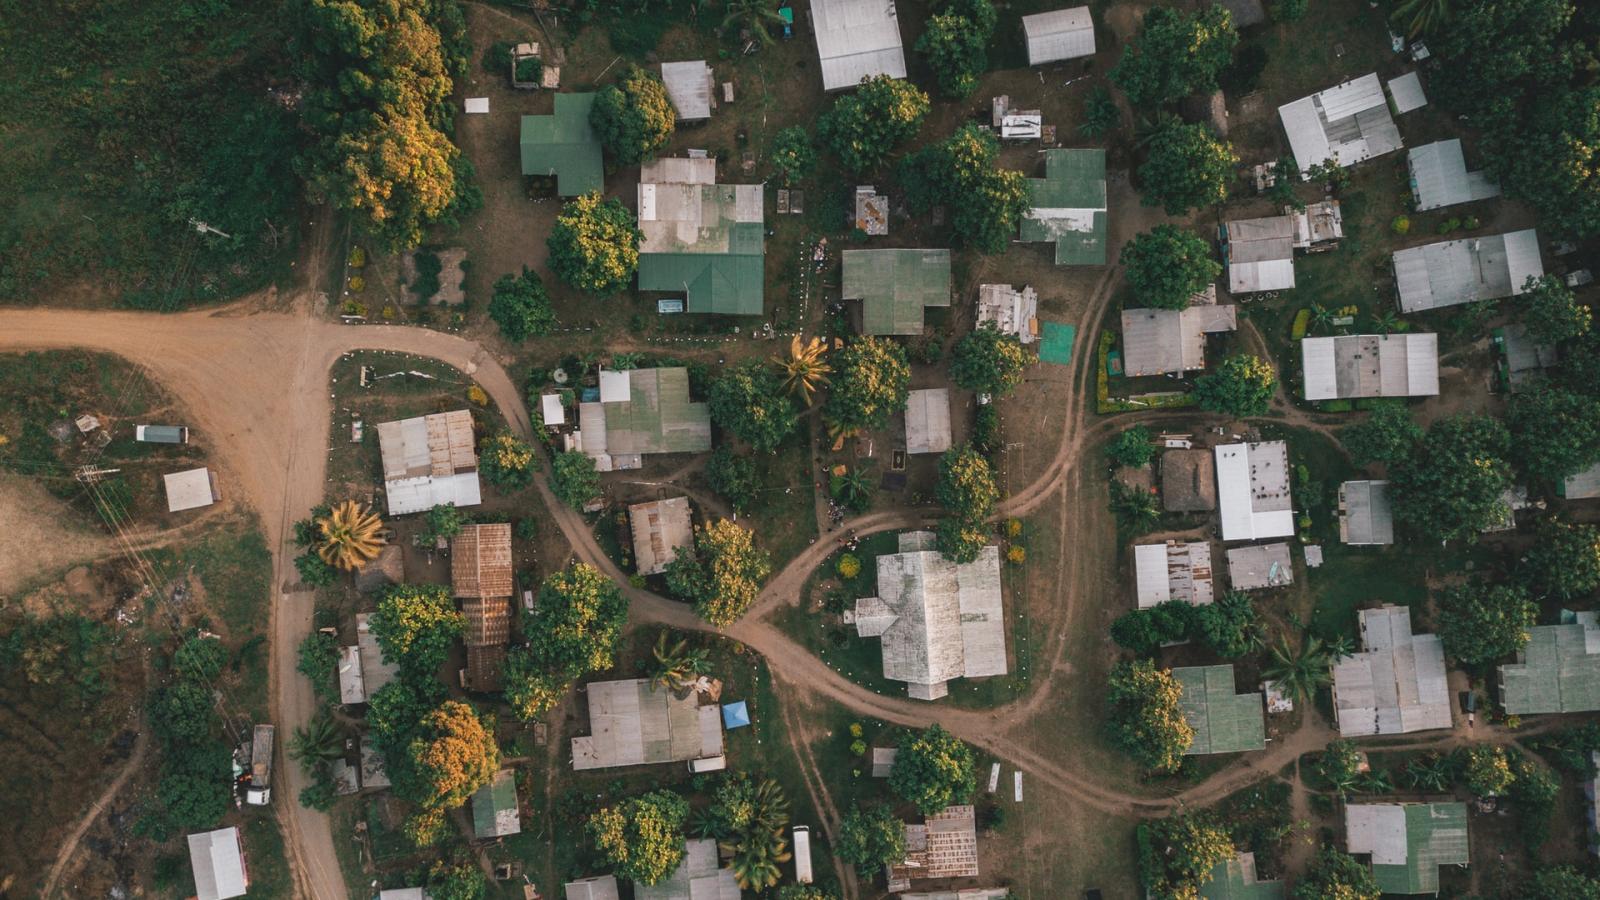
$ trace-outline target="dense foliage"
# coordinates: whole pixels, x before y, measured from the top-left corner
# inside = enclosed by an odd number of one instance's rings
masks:
[[[1016,234],[1029,204],[1026,181],[1021,172],[999,166],[999,144],[991,130],[968,122],[941,143],[926,146],[902,160],[897,173],[911,211],[920,216],[939,205],[950,210],[952,230],[960,240],[982,253],[1003,253]]]
[[[1260,649],[1264,640],[1263,627],[1247,594],[1235,591],[1225,594],[1210,604],[1198,606],[1178,600],[1168,600],[1148,608],[1130,610],[1113,621],[1110,632],[1116,644],[1140,655],[1155,654],[1163,645],[1192,640],[1204,642],[1214,652],[1226,659],[1238,658]]]
[[[1033,359],[1016,337],[1001,333],[991,324],[986,324],[962,337],[956,344],[950,366],[951,379],[962,389],[1003,397],[1022,384],[1025,369]]]
[[[580,290],[601,295],[614,293],[627,285],[637,270],[639,245],[643,237],[631,212],[616,198],[603,199],[598,191],[572,199],[562,209],[547,239],[550,269],[565,283]]]
[[[779,180],[785,185],[791,185],[808,175],[816,166],[816,152],[810,136],[803,127],[797,125],[784,128],[774,136],[769,155],[770,161]]]
[[[1443,588],[1438,595],[1439,614],[1437,628],[1446,652],[1464,666],[1480,666],[1510,655],[1523,647],[1529,638],[1528,629],[1536,623],[1538,608],[1521,585],[1487,585],[1479,580]]]
[[[462,635],[465,627],[464,617],[456,608],[448,588],[437,585],[402,585],[394,585],[386,591],[370,620],[371,631],[378,642],[385,660],[398,665],[403,679],[415,681],[431,680],[444,661],[454,641]]]
[[[175,651],[172,659],[174,671],[184,679],[198,683],[206,683],[218,677],[228,657],[227,651],[219,637],[194,634],[184,640]]]
[[[1211,284],[1221,272],[1221,265],[1213,259],[1209,245],[1193,232],[1168,224],[1160,224],[1150,231],[1136,236],[1123,247],[1120,257],[1137,301],[1147,306],[1161,309],[1182,310],[1190,305],[1191,298]]]
[[[857,339],[831,354],[834,373],[822,412],[825,421],[842,431],[883,428],[888,424],[890,417],[904,409],[909,393],[910,369],[904,348],[893,340],[870,336]]]
[[[1333,847],[1324,847],[1317,855],[1309,872],[1295,883],[1293,894],[1294,900],[1379,900],[1381,895],[1370,868],[1347,854]]]
[[[1600,528],[1587,523],[1568,523],[1548,518],[1539,524],[1536,539],[1525,555],[1523,571],[1528,582],[1538,589],[1563,601],[1586,594],[1600,587]]]
[[[1212,869],[1219,863],[1233,856],[1236,852],[1228,831],[1212,814],[1199,812],[1177,814],[1139,826],[1136,835],[1138,844],[1140,877],[1149,897],[1159,900],[1193,900],[1198,888],[1210,880]]]
[[[1169,670],[1157,668],[1150,660],[1123,660],[1112,669],[1108,680],[1106,725],[1112,741],[1143,767],[1160,772],[1174,772],[1181,766],[1183,755],[1193,742],[1194,730],[1186,721],[1179,700],[1183,690]]]
[[[1277,388],[1277,376],[1270,363],[1258,357],[1247,354],[1235,354],[1224,359],[1214,372],[1196,378],[1194,395],[1201,408],[1238,417],[1260,416],[1266,414]]]
[[[1468,790],[1477,797],[1501,796],[1508,791],[1515,777],[1511,769],[1509,759],[1504,748],[1485,744],[1472,744],[1460,751],[1464,763],[1462,769],[1463,779]]]
[[[694,603],[696,613],[715,627],[726,627],[741,618],[756,599],[762,582],[771,571],[770,557],[766,550],[758,546],[751,531],[728,519],[718,519],[695,529],[695,555],[679,554],[669,563],[665,574],[669,588],[679,596]]]
[[[1134,106],[1151,107],[1176,101],[1191,94],[1211,92],[1217,88],[1217,76],[1229,63],[1238,40],[1229,11],[1213,3],[1196,13],[1183,12],[1173,7],[1157,6],[1146,13],[1136,36],[1124,49],[1122,57],[1110,73],[1111,80],[1124,91]]]
[[[549,333],[557,323],[556,316],[547,293],[538,274],[524,266],[521,275],[504,275],[495,282],[488,310],[489,315],[497,324],[504,335],[513,342],[520,342],[529,337],[542,336]]]
[[[966,445],[948,450],[940,459],[939,477],[935,487],[935,496],[948,514],[940,523],[936,533],[938,547],[945,557],[957,563],[969,563],[975,560],[985,544],[984,522],[993,511],[1000,495],[988,459],[974,449]]]
[[[1511,471],[1504,459],[1510,448],[1510,436],[1500,421],[1482,416],[1460,415],[1435,422],[1409,456],[1390,465],[1389,494],[1396,522],[1416,532],[1446,540],[1475,538],[1484,528],[1501,520],[1509,513],[1502,496],[1511,485]]]
[[[1571,866],[1541,866],[1533,876],[1531,882],[1524,885],[1526,900],[1600,900],[1600,882]]]
[[[1145,162],[1138,169],[1142,205],[1160,206],[1170,215],[1185,215],[1193,208],[1204,208],[1221,204],[1226,198],[1238,159],[1229,143],[1219,140],[1204,124],[1184,124],[1172,122],[1161,129],[1150,141]]]
[[[563,503],[572,508],[581,510],[587,503],[599,495],[601,490],[601,481],[593,458],[578,450],[554,453],[551,462],[550,487],[555,496]]]
[[[676,871],[685,854],[684,826],[690,811],[689,804],[678,794],[664,790],[656,790],[598,810],[587,819],[586,831],[594,842],[596,850],[618,877],[646,885],[658,884]]]
[[[1408,459],[1424,437],[1424,432],[1413,420],[1407,408],[1401,404],[1385,404],[1374,409],[1364,421],[1346,427],[1339,432],[1340,440],[1357,464],[1381,463],[1392,465]]]
[[[875,875],[886,864],[903,860],[906,853],[904,824],[895,815],[891,807],[881,805],[865,808],[855,805],[843,816],[833,850],[843,862],[854,866],[861,875]]]
[[[624,166],[636,165],[652,156],[670,140],[675,128],[677,117],[662,81],[656,72],[630,64],[623,72],[618,83],[602,87],[596,94],[590,114],[590,123],[607,154],[618,164]]]
[[[1112,462],[1118,465],[1131,468],[1139,468],[1151,463],[1157,452],[1151,432],[1144,425],[1135,425],[1121,432],[1106,447],[1105,452]]]
[[[575,680],[614,666],[629,605],[618,586],[597,569],[585,563],[576,563],[543,579],[532,610],[522,612],[522,631],[529,643],[510,652],[502,673],[507,699],[520,720],[535,718],[550,710]]]
[[[1592,323],[1592,311],[1577,300],[1561,279],[1551,274],[1541,277],[1530,277],[1520,296],[1525,308],[1522,318],[1528,335],[1536,341],[1548,344],[1559,344],[1582,336],[1588,332]]]
[[[747,513],[755,501],[760,482],[753,457],[736,453],[732,448],[725,444],[715,450],[705,466],[705,476],[712,490],[729,504],[736,513]]]
[[[942,94],[952,99],[964,99],[976,88],[979,77],[987,67],[987,47],[992,40],[998,16],[989,0],[940,0],[934,4],[933,15],[927,19],[927,29],[914,48],[924,55],[935,76]]]
[[[889,778],[889,787],[903,799],[913,804],[925,816],[936,814],[949,805],[967,803],[976,789],[975,758],[971,747],[935,723],[922,732],[909,732],[898,743],[898,750]]]
[[[503,490],[513,490],[525,487],[531,483],[535,463],[533,450],[529,444],[509,431],[502,431],[484,439],[478,448],[479,470],[484,480]]]
[[[780,375],[767,365],[753,360],[733,368],[713,383],[709,395],[709,411],[713,422],[752,446],[757,452],[768,453],[776,449],[794,430],[797,420],[797,411],[790,395],[783,390]]]
[[[1525,477],[1536,484],[1554,484],[1600,460],[1600,397],[1541,382],[1526,387],[1512,395],[1506,426],[1518,438],[1510,447],[1512,460]]]
[[[834,152],[849,171],[857,173],[870,172],[885,163],[892,151],[915,136],[930,107],[928,96],[909,81],[878,75],[864,81],[854,92],[841,96],[819,120],[819,135],[828,148]]]
[[[390,765],[394,794],[420,807],[424,815],[461,806],[477,790],[491,781],[499,767],[499,751],[490,726],[469,704],[447,699],[422,716],[403,754]]]

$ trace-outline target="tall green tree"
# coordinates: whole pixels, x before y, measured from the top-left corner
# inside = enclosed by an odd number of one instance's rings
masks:
[[[1512,765],[1514,778],[1511,788],[1511,798],[1517,810],[1519,829],[1526,845],[1531,849],[1537,850],[1548,840],[1551,820],[1557,799],[1562,791],[1560,780],[1546,767],[1528,756],[1518,754]],[[1595,900],[1600,900],[1600,885],[1592,882]]]
[[[499,767],[499,750],[491,729],[470,705],[448,699],[423,717],[405,752],[389,766],[395,795],[418,806],[425,812],[450,809],[463,805],[472,794],[492,780]]]
[[[1259,651],[1264,645],[1263,627],[1248,594],[1238,591],[1231,591],[1218,598],[1212,603],[1198,607],[1194,612],[1194,627],[1200,638],[1216,653],[1224,659],[1234,659]]]
[[[713,422],[752,446],[757,452],[771,453],[794,431],[798,413],[789,394],[783,390],[781,377],[774,370],[758,361],[752,360],[735,367],[713,382],[709,394],[709,410]]]
[[[849,171],[857,173],[871,172],[881,166],[895,149],[915,136],[930,108],[928,96],[909,81],[878,75],[866,80],[852,93],[841,96],[819,120],[819,135],[826,146],[834,152]]]
[[[1600,882],[1569,865],[1557,866],[1541,866],[1533,875],[1531,881],[1523,887],[1527,900],[1600,900]]]
[[[991,131],[969,122],[941,143],[928,146],[904,158],[898,168],[898,179],[905,190],[907,202],[914,214],[921,215],[940,205],[950,209],[952,230],[959,239],[980,252],[989,254],[1002,253],[1014,238],[1029,204],[1026,180],[1021,172],[1000,167],[998,142]]]
[[[627,285],[637,270],[639,246],[643,236],[636,224],[633,214],[616,198],[604,199],[596,192],[578,197],[565,204],[547,239],[550,269],[566,284],[589,293],[604,295],[614,293]]]
[[[1217,864],[1234,856],[1236,851],[1228,830],[1210,813],[1198,812],[1176,814],[1140,827],[1138,842],[1140,854],[1139,867],[1144,886],[1151,896],[1176,900],[1198,897],[1198,888],[1211,880],[1211,873]]]
[[[657,885],[677,870],[685,855],[684,827],[690,812],[689,803],[672,791],[658,790],[601,808],[587,819],[586,830],[599,854],[619,877],[644,885]]]
[[[1191,209],[1215,206],[1225,201],[1238,159],[1229,143],[1219,140],[1205,125],[1172,122],[1156,134],[1149,144],[1145,162],[1138,169],[1142,204],[1149,206],[1160,206],[1170,215],[1186,215]]]
[[[1589,307],[1578,302],[1570,289],[1556,276],[1548,275],[1542,277],[1530,276],[1523,288],[1521,299],[1525,307],[1523,322],[1530,337],[1537,341],[1548,344],[1558,344],[1581,337],[1589,331],[1592,323],[1592,314]]]
[[[1086,98],[1083,119],[1079,126],[1079,133],[1086,138],[1094,139],[1115,131],[1122,126],[1122,113],[1108,89],[1102,85],[1094,88]]]
[[[187,680],[205,683],[217,678],[228,658],[228,652],[219,637],[194,634],[184,640],[173,654],[173,670]]]
[[[1229,11],[1215,4],[1192,14],[1173,7],[1157,6],[1146,13],[1136,36],[1125,46],[1122,57],[1110,73],[1111,80],[1124,92],[1135,106],[1154,107],[1173,102],[1191,94],[1212,92],[1217,88],[1217,77],[1229,63],[1238,40]]]
[[[503,490],[517,490],[531,483],[534,465],[534,455],[532,447],[510,431],[501,431],[485,438],[478,447],[479,470],[484,480]]]
[[[371,631],[378,642],[385,660],[398,665],[404,680],[431,680],[444,661],[454,641],[462,635],[465,625],[464,617],[456,609],[448,589],[441,585],[394,585],[385,592],[370,620]]]
[[[1390,466],[1402,462],[1415,453],[1424,436],[1423,430],[1414,422],[1408,409],[1401,404],[1387,404],[1375,408],[1364,421],[1345,427],[1339,431],[1339,439],[1357,464],[1382,463]]]
[[[810,137],[804,127],[797,125],[784,128],[775,134],[770,151],[769,158],[781,183],[788,186],[807,176],[816,166],[816,152]]]
[[[488,890],[488,880],[483,871],[473,859],[459,858],[454,860],[437,860],[428,868],[427,883],[427,896],[432,900],[484,900]]]
[[[935,488],[935,496],[943,507],[958,519],[982,522],[991,514],[999,498],[999,490],[995,483],[992,470],[987,459],[967,445],[950,449],[941,456],[938,477]]]
[[[1294,885],[1293,900],[1380,900],[1381,893],[1369,867],[1336,848],[1324,847],[1317,855],[1309,872]]]
[[[822,411],[823,419],[842,431],[862,429],[870,430],[886,427],[892,415],[904,409],[909,395],[910,368],[904,348],[889,338],[869,337],[858,338],[832,354],[835,373]]]
[[[846,813],[841,821],[834,850],[841,860],[853,866],[861,875],[871,875],[881,871],[884,865],[904,860],[906,853],[904,825],[885,804],[864,809],[857,803]]]
[[[956,343],[949,371],[956,385],[966,390],[1000,396],[1009,393],[1022,383],[1025,370],[1032,360],[1018,339],[1011,335],[1000,333],[990,322],[967,334]]]
[[[1563,601],[1592,592],[1600,587],[1600,528],[1587,523],[1568,523],[1552,519],[1540,521],[1535,541],[1525,555],[1523,570],[1527,582],[1542,591]]]
[[[557,498],[573,509],[581,509],[601,493],[600,477],[593,458],[581,451],[573,450],[555,454],[552,458],[550,488]]]
[[[1502,494],[1511,486],[1511,470],[1505,459],[1510,447],[1510,436],[1500,421],[1482,416],[1460,415],[1435,422],[1411,456],[1390,466],[1389,494],[1396,522],[1416,532],[1445,540],[1475,538],[1484,528],[1502,519],[1507,513]]]
[[[1174,772],[1181,766],[1183,756],[1193,742],[1195,730],[1187,723],[1180,704],[1182,688],[1168,669],[1159,669],[1150,660],[1124,661],[1113,667],[1108,680],[1106,724],[1112,741],[1127,752],[1131,758],[1145,768],[1159,772]]]
[[[1346,739],[1332,741],[1318,757],[1315,767],[1318,775],[1342,798],[1353,792],[1361,774],[1362,758],[1354,742]]]
[[[1281,692],[1299,702],[1310,702],[1319,689],[1332,681],[1331,666],[1334,660],[1329,648],[1316,636],[1307,636],[1297,648],[1285,636],[1271,650],[1270,662],[1261,670],[1264,678],[1274,681]]]
[[[1196,381],[1194,393],[1200,408],[1237,417],[1249,417],[1266,415],[1277,387],[1276,373],[1267,361],[1249,354],[1235,354],[1224,359],[1215,372],[1199,377]]]
[[[1169,224],[1161,224],[1129,241],[1121,251],[1120,262],[1125,267],[1137,301],[1146,306],[1162,309],[1181,310],[1189,306],[1192,297],[1212,284],[1221,272],[1221,265],[1213,259],[1209,245],[1192,232]]]
[[[1515,778],[1505,748],[1484,744],[1474,744],[1459,751],[1463,761],[1463,778],[1468,791],[1479,798],[1505,795]]]
[[[589,120],[606,153],[622,166],[636,165],[651,157],[669,141],[675,129],[677,117],[662,81],[656,72],[630,64],[623,72],[618,83],[602,87],[595,96]]]
[[[747,513],[755,502],[760,483],[754,460],[751,456],[738,454],[726,443],[716,448],[708,461],[705,470],[706,479],[713,491],[727,502],[738,513]]]
[[[546,577],[541,585],[531,612],[524,612],[523,630],[534,653],[545,669],[569,681],[614,667],[629,604],[617,585],[596,568],[580,561]]]
[[[1135,425],[1120,432],[1116,438],[1106,446],[1106,454],[1114,464],[1130,468],[1140,468],[1151,463],[1157,453],[1152,434],[1144,425]]]
[[[521,275],[504,275],[495,282],[488,310],[490,318],[495,321],[507,339],[519,343],[532,336],[542,336],[549,333],[556,325],[556,316],[548,295],[537,273],[524,266]]]
[[[942,0],[934,5],[934,15],[928,18],[926,30],[914,48],[924,55],[937,80],[941,93],[952,99],[961,99],[970,95],[977,86],[979,77],[987,67],[986,49],[992,40],[998,16],[989,0]]]
[[[902,798],[915,805],[924,816],[934,815],[950,805],[966,803],[976,790],[975,758],[970,746],[947,732],[937,723],[922,731],[907,733],[900,739],[895,761],[889,777],[889,787]]]
[[[502,664],[501,673],[503,696],[516,718],[525,722],[539,719],[560,703],[572,684],[547,667],[534,648],[526,645],[511,647]]]
[[[431,546],[440,540],[450,540],[460,535],[467,522],[466,516],[458,507],[448,504],[435,504],[424,516],[424,526],[420,534],[424,545]]]
[[[1465,666],[1480,666],[1514,653],[1525,645],[1529,637],[1528,629],[1535,624],[1538,608],[1521,585],[1490,585],[1476,581],[1444,588],[1438,595],[1439,614],[1437,628],[1445,650],[1454,659]]]
[[[1507,426],[1518,438],[1511,446],[1511,459],[1527,478],[1537,483],[1554,484],[1600,460],[1600,398],[1541,382],[1513,394],[1507,418]]]
[[[669,563],[665,574],[669,588],[678,595],[693,602],[697,615],[719,629],[740,619],[758,597],[761,583],[771,571],[770,554],[756,544],[752,532],[730,520],[718,519],[695,529],[695,555],[679,554]]]

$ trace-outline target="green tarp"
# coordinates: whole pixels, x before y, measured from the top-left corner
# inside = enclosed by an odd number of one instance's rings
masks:
[[[1072,348],[1075,340],[1075,326],[1070,324],[1050,321],[1041,321],[1042,331],[1039,349],[1040,361],[1061,365],[1070,364]]]

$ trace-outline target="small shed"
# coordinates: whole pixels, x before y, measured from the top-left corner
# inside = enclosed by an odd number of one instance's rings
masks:
[[[340,692],[341,702],[345,704],[365,703],[368,695],[365,687],[359,645],[340,647],[338,662],[336,666]]]
[[[488,97],[470,97],[465,99],[464,104],[465,113],[470,114],[488,114],[490,111],[490,102]]]
[[[979,291],[978,324],[990,324],[1003,334],[1015,337],[1024,345],[1034,342],[1039,335],[1039,323],[1037,313],[1037,294],[1031,286],[1024,286],[1020,292],[1008,284],[980,284]]]
[[[356,766],[352,766],[343,758],[332,760],[330,767],[330,774],[336,796],[346,796],[357,793],[360,789],[359,770]]]
[[[704,121],[710,119],[714,81],[712,71],[705,60],[677,62],[665,62],[661,64],[661,74],[667,93],[677,113],[678,120],[684,122]]]
[[[1341,483],[1338,494],[1340,538],[1343,543],[1354,545],[1385,545],[1394,543],[1394,527],[1391,504],[1388,498],[1388,481],[1361,480]]]
[[[490,839],[520,833],[521,829],[519,809],[514,776],[510,769],[501,769],[489,784],[482,787],[471,796],[474,833],[478,839]]]
[[[1270,544],[1234,548],[1227,551],[1230,583],[1234,590],[1252,590],[1285,586],[1293,583],[1293,568],[1288,544],[1284,541]]]
[[[872,752],[871,776],[875,778],[885,778],[889,777],[897,757],[898,749],[894,747],[873,747]]]
[[[618,884],[614,875],[607,874],[602,876],[593,876],[566,883],[563,888],[566,900],[619,900]]]
[[[870,236],[878,236],[887,235],[889,230],[889,199],[886,195],[878,193],[872,185],[857,186],[855,196],[855,228]]]
[[[220,498],[213,473],[207,468],[203,467],[182,472],[164,475],[164,483],[168,501],[168,510],[174,512],[205,507],[218,502]]]
[[[750,726],[751,722],[746,701],[741,700],[730,703],[723,704],[721,708],[724,727],[727,730]]]
[[[641,575],[653,575],[665,572],[668,566],[681,553],[693,556],[693,535],[690,504],[687,497],[676,497],[629,506],[629,513],[637,571]]]
[[[566,424],[565,408],[560,394],[543,394],[541,398],[541,416],[546,427],[554,427]]]
[[[188,835],[187,841],[194,878],[197,900],[224,900],[245,895],[249,884],[237,826]]]
[[[1030,66],[1091,56],[1096,52],[1094,28],[1089,6],[1082,6],[1024,16],[1022,20]]]
[[[914,390],[909,393],[906,412],[907,453],[915,454],[942,453],[951,448],[951,430],[949,393],[947,388]]]
[[[1389,81],[1387,87],[1396,112],[1403,114],[1427,105],[1427,100],[1417,71],[1413,70]]]

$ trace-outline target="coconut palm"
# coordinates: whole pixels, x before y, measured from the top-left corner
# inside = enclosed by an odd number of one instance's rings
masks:
[[[831,368],[824,360],[827,345],[821,337],[813,337],[804,344],[796,334],[792,339],[788,355],[775,357],[773,361],[783,373],[785,388],[791,393],[799,393],[807,406],[811,404],[813,394],[818,387],[828,384]]]
[[[378,555],[385,542],[379,533],[383,523],[377,515],[353,500],[346,500],[333,508],[327,515],[316,520],[318,535],[317,554],[328,564],[342,570],[358,570]]]
[[[1313,330],[1326,333],[1333,329],[1334,312],[1317,303],[1312,303],[1311,308],[1310,325]]]
[[[688,639],[680,639],[674,644],[668,646],[668,631],[662,630],[652,651],[654,659],[653,685],[666,689],[682,689],[693,684],[699,676],[705,674],[709,667],[708,652],[702,648],[690,648]]]
[[[306,727],[296,729],[290,741],[288,752],[290,758],[308,765],[321,761],[339,758],[344,755],[344,739],[331,715],[324,712],[309,722]]]
[[[1362,793],[1375,794],[1386,794],[1394,791],[1393,779],[1387,770],[1373,768],[1363,773],[1356,779],[1355,788]]]
[[[1285,636],[1271,652],[1271,662],[1263,671],[1263,677],[1274,682],[1284,694],[1298,701],[1310,700],[1318,689],[1331,681],[1330,662],[1328,650],[1319,638],[1309,636],[1298,649],[1293,648]]]
[[[1396,6],[1391,15],[1391,20],[1406,24],[1408,38],[1414,39],[1423,34],[1431,31],[1446,21],[1450,16],[1450,0],[1402,0]]]
[[[1386,310],[1373,314],[1372,319],[1373,327],[1383,335],[1387,335],[1394,331],[1400,330],[1402,322],[1392,310]]]
[[[857,512],[865,511],[870,502],[871,481],[865,468],[861,466],[847,469],[843,474],[836,476],[835,487],[836,496],[849,508]]]
[[[1411,760],[1406,766],[1405,775],[1407,782],[1414,788],[1424,791],[1443,791],[1449,786],[1452,780],[1451,766],[1449,760],[1435,752]]]
[[[775,43],[771,28],[781,26],[787,21],[778,13],[776,0],[726,0],[726,13],[720,27],[724,33],[734,29],[738,33],[751,35],[765,47]]]
[[[1133,537],[1150,531],[1159,523],[1160,510],[1153,496],[1146,491],[1127,487],[1118,482],[1113,482],[1111,489],[1112,494],[1110,506],[1116,520],[1119,532],[1125,537]]]
[[[776,884],[781,878],[781,864],[788,862],[793,856],[789,851],[783,828],[772,829],[756,827],[734,841],[722,842],[722,849],[731,854],[729,866],[742,890],[761,891]]]
[[[752,827],[756,829],[775,829],[781,832],[788,821],[789,803],[780,785],[774,779],[766,778],[758,783],[752,796]]]

